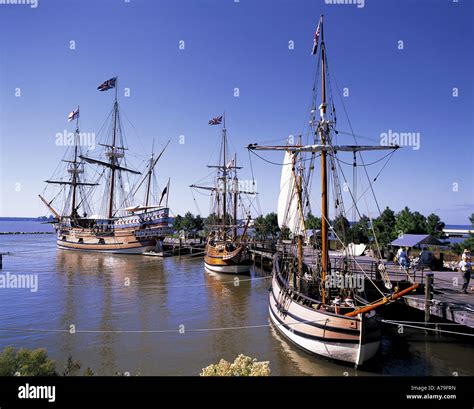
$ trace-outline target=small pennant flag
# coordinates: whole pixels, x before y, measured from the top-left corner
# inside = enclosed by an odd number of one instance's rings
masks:
[[[210,120],[209,121],[209,125],[218,125],[222,123],[223,116],[220,116],[213,118]]]
[[[312,53],[310,54],[315,55],[317,52],[317,50],[319,38],[321,30],[322,21],[322,17],[321,15],[316,31],[314,35]]]
[[[98,90],[101,91],[106,91],[110,89],[115,88],[116,84],[117,77],[114,77],[104,82],[97,87]]]
[[[68,122],[70,122],[78,118],[79,118],[79,106],[77,109],[73,111],[68,114]]]

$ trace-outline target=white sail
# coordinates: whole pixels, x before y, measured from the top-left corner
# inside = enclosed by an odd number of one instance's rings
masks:
[[[289,228],[292,233],[296,235],[304,235],[304,230],[302,216],[302,212],[298,203],[297,191],[295,181],[295,176],[293,168],[294,158],[294,154],[288,151],[286,151],[283,163],[280,185],[280,191],[278,203],[278,222],[280,229],[285,227]]]

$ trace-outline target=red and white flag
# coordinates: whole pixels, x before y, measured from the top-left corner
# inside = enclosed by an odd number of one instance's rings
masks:
[[[68,122],[70,122],[74,120],[79,117],[79,106],[77,109],[73,111],[68,114]]]
[[[322,15],[319,21],[315,32],[313,42],[312,53],[310,54],[315,55],[317,52],[317,50],[319,38],[321,30],[322,20]]]

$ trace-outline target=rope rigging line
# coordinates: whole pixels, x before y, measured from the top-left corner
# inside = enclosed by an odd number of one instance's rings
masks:
[[[177,329],[149,330],[83,330],[77,329],[72,333],[70,329],[50,329],[28,328],[0,328],[0,331],[14,331],[37,332],[54,332],[71,333],[71,335],[79,333],[179,333],[183,335],[187,332],[209,332],[214,331],[237,330],[265,328],[273,326],[271,325],[280,326],[286,325],[289,326],[293,326],[319,322],[327,322],[327,319],[322,319],[320,320],[310,320],[284,324],[270,323],[252,325],[242,326],[218,327],[204,328],[191,328],[189,329],[184,326],[180,330],[179,325]],[[185,324],[178,324],[183,325]]]
[[[425,331],[431,331],[435,332],[442,333],[457,335],[468,336],[473,337],[474,335],[474,334],[469,333],[465,333],[453,331],[444,330],[440,329],[423,327],[418,326],[409,324],[402,324],[395,322],[387,320],[381,320],[381,322],[388,324],[400,326],[404,326],[410,328],[419,329]]]
[[[375,142],[381,142],[375,138],[368,137],[360,135],[355,135],[352,133],[339,130],[336,130],[335,128],[335,133],[338,134],[342,134],[350,136],[355,136],[358,138],[364,139]]]
[[[194,191],[195,189],[190,188],[193,199],[193,201],[195,205],[199,215],[203,213],[201,211],[198,204],[194,195]],[[208,194],[200,193],[207,196],[212,196],[210,195],[206,195]]]
[[[368,275],[358,262],[353,255],[349,252],[349,256],[355,263],[375,288],[382,296],[383,297],[385,297],[385,295],[376,285],[373,281]],[[325,219],[327,223],[337,240],[341,243],[344,248],[344,244],[339,237],[336,232],[333,225],[332,226],[329,220],[325,218]]]
[[[342,106],[348,123],[351,130],[354,141],[357,145],[357,139],[355,134],[346,108],[341,94],[337,81],[335,77],[334,80]],[[370,188],[376,204],[379,214],[381,214],[381,210],[376,197],[372,184],[370,184]],[[365,167],[365,163],[362,155],[359,151],[359,156],[361,160],[367,179],[370,183],[370,178],[368,174],[367,168]],[[328,66],[328,77],[331,78],[331,75]]]
[[[336,160],[346,165],[353,167],[366,167],[371,166],[380,162],[391,155],[393,155],[396,151],[396,149],[393,150],[386,154],[382,157],[370,163],[363,165],[355,165],[352,163],[347,162],[343,160],[338,157],[336,151],[333,156]]]
[[[250,149],[249,148],[249,152],[250,152],[262,160],[268,163],[279,166],[285,166],[292,165],[292,163],[279,163],[271,161],[258,154],[254,151]],[[300,162],[304,162],[312,160],[310,159],[312,158],[307,158],[305,159],[300,159]],[[320,156],[320,152],[319,154],[317,154],[316,158]],[[289,149],[291,150],[291,148],[289,145]]]

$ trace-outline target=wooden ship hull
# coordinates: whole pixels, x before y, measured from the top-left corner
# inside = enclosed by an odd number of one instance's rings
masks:
[[[312,354],[335,360],[357,365],[361,365],[375,355],[379,348],[381,339],[380,330],[376,317],[375,311],[351,317],[324,311],[322,303],[306,297],[290,288],[279,274],[274,273],[269,298],[269,314],[271,321],[279,332],[286,338],[300,348]]]
[[[129,216],[116,219],[113,224],[108,223],[104,224],[94,223],[94,225],[88,228],[78,227],[70,227],[66,225],[57,225],[57,246],[62,249],[86,251],[92,251],[113,253],[134,254],[141,254],[156,249],[165,236],[172,233],[169,226],[168,209],[162,209],[158,211]]]
[[[229,241],[227,242],[222,242],[212,245],[208,243],[206,246],[204,261],[206,269],[217,273],[240,274],[244,274],[250,272],[251,260],[244,248],[241,244],[234,245]],[[230,245],[236,248],[229,252],[225,247]]]

